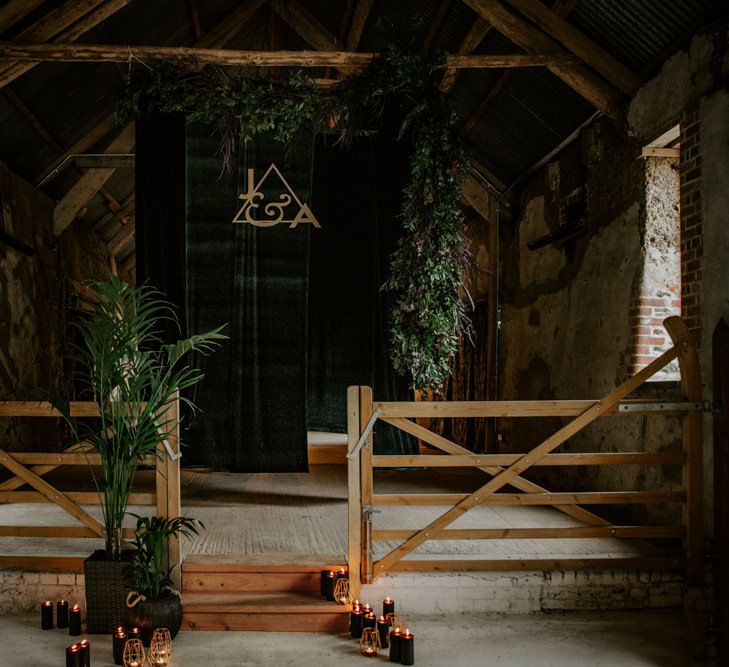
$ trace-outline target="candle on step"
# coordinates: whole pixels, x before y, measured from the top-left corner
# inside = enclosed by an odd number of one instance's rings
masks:
[[[390,614],[395,613],[395,604],[394,600],[390,599],[388,595],[383,602],[383,614],[386,618]]]
[[[59,600],[56,605],[57,625],[58,628],[67,628],[69,623],[69,619],[68,612],[69,612],[68,601],[64,600]]]
[[[377,629],[379,637],[380,645],[383,648],[389,648],[389,636],[390,624],[388,619],[384,616],[380,616],[380,617],[377,621]]]
[[[355,600],[352,611],[350,613],[350,633],[352,638],[361,638],[362,632],[362,621],[364,612],[358,600]]]
[[[345,568],[341,567],[337,573],[337,577],[336,578],[337,580],[342,579],[346,579],[348,578],[348,574]]]
[[[334,601],[334,590],[336,583],[336,573],[332,571],[327,571],[322,574],[322,597],[329,601]]]
[[[78,644],[74,644],[66,648],[66,667],[80,667],[80,648]]]
[[[91,667],[90,650],[90,644],[86,638],[79,643],[80,651],[79,650],[80,658],[80,667]]]
[[[399,627],[395,627],[391,632],[389,636],[389,643],[390,647],[389,660],[392,662],[400,662],[401,656],[401,641],[402,633]]]
[[[81,634],[81,611],[80,607],[76,603],[69,611],[69,636],[77,636]]]
[[[129,640],[136,639],[141,639],[141,632],[139,628],[138,627],[134,627],[128,631],[127,635],[128,635],[127,639]]]
[[[402,636],[400,641],[401,645],[401,664],[406,665],[414,665],[414,635],[410,633],[410,629],[406,629]]]
[[[123,665],[123,656],[124,646],[127,639],[127,635],[122,626],[118,626],[113,636],[113,657],[115,665]]]
[[[41,628],[44,630],[48,630],[53,628],[53,603],[49,600],[45,600],[47,601],[42,602],[41,609]]]

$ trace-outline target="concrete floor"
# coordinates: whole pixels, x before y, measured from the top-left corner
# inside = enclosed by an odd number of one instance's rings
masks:
[[[416,665],[442,667],[690,667],[704,663],[691,661],[684,653],[692,644],[690,620],[681,612],[575,612],[545,615],[515,616],[496,616],[484,614],[412,617],[416,643]],[[368,664],[357,652],[357,643],[346,635],[289,633],[217,632],[186,632],[175,638],[172,667],[196,667],[203,664],[213,667],[263,666],[329,667]],[[5,667],[54,667],[64,664],[64,647],[73,642],[64,630],[41,631],[39,619],[34,615],[21,617],[0,617],[0,666]],[[112,665],[110,637],[91,635],[93,667]],[[370,664],[389,664],[385,653]]]

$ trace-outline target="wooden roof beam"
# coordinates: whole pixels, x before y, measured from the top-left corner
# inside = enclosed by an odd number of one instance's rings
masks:
[[[45,1],[43,0],[11,0],[0,8],[0,34],[4,32],[21,20]]]
[[[641,85],[639,77],[578,29],[538,0],[506,0],[506,2],[516,9],[545,32],[555,38],[572,52],[577,55],[588,65],[623,92],[629,95]]]
[[[53,39],[60,42],[73,42],[80,36],[106,19],[132,0],[88,0],[81,2],[74,0],[68,0],[67,2],[48,13],[45,17],[19,34],[13,41],[18,42],[44,42]],[[6,85],[34,67],[38,63],[32,62],[11,63],[3,64],[0,70],[0,87]]]
[[[442,0],[435,17],[434,18],[429,31],[422,45],[421,51],[428,54],[435,39],[450,11],[454,0]]]
[[[192,47],[139,46],[84,44],[32,44],[18,45],[0,42],[0,59],[25,60],[55,62],[110,62],[127,60],[130,54],[141,61],[167,60],[189,62],[192,58],[199,64],[210,64],[267,67],[359,67],[364,66],[380,54],[374,53],[331,51],[257,51],[220,49],[203,49]],[[562,53],[551,54],[467,55],[447,57],[447,66],[455,68],[500,68],[546,66],[550,68],[579,64],[579,59],[574,55]]]
[[[348,51],[357,51],[366,22],[373,7],[375,0],[357,0],[355,7],[354,12],[345,43],[345,49]]]
[[[126,224],[120,226],[119,228],[106,245],[109,251],[112,256],[117,256],[120,251],[135,237],[135,219],[133,214]]]
[[[53,214],[53,231],[54,237],[59,237],[74,220],[78,213],[94,194],[98,192],[115,171],[112,167],[102,169],[88,169],[60,201],[55,206]],[[135,131],[134,124],[130,123],[121,131],[120,135],[111,142],[105,152],[112,153],[129,153],[133,147],[135,139]]]
[[[498,0],[464,0],[464,2],[513,42],[529,53],[534,52],[564,54],[558,43],[535,26],[511,12]],[[610,116],[616,117],[622,105],[622,101],[618,90],[594,73],[584,65],[573,65],[556,64],[547,66],[553,73],[587,100],[596,108]]]
[[[271,0],[272,6],[278,15],[303,39],[311,46],[318,51],[337,51],[339,47],[336,37],[323,26],[313,14],[296,0]]]
[[[467,55],[472,53],[484,39],[486,35],[492,28],[491,24],[481,17],[478,17],[467,33],[460,45],[457,52],[458,55]],[[447,94],[454,88],[458,75],[458,70],[449,66],[444,73],[439,89],[442,93]]]
[[[262,5],[264,4],[265,0],[248,0],[241,3],[239,7],[226,17],[194,44],[198,48],[220,47],[228,43],[248,22]]]

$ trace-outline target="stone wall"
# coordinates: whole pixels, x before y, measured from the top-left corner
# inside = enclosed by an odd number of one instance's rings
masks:
[[[51,239],[53,201],[0,163],[0,201],[4,231],[35,251],[30,256],[4,244],[0,244],[0,397],[27,397],[34,393],[51,391],[68,397],[72,387],[64,360],[73,303],[72,281],[108,278],[110,259],[106,247],[91,229],[78,222],[70,226],[60,239]],[[59,446],[60,433],[57,429],[49,430],[49,419],[0,419],[0,431],[4,447],[11,449],[22,448],[29,451]]]

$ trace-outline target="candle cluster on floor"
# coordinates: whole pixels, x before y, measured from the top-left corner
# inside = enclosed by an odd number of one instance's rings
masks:
[[[58,600],[54,606],[52,600],[46,600],[41,603],[41,630],[64,629],[68,628],[69,636],[81,636],[81,607],[76,603],[69,609],[69,602],[65,600]],[[90,644],[86,638],[65,648],[66,662],[66,667],[91,667]],[[55,609],[55,625],[54,622],[54,607]]]
[[[388,597],[383,602],[382,613],[378,618],[370,605],[355,599],[350,615],[350,633],[351,637],[360,641],[360,653],[367,657],[375,657],[381,649],[389,649],[389,661],[406,665],[414,665],[414,636],[409,627],[402,628],[404,623],[400,616],[395,612],[395,602]]]
[[[112,636],[113,664],[128,667],[142,667],[148,661],[152,667],[165,667],[169,665],[172,652],[172,643],[170,631],[166,628],[155,629],[146,656],[141,639],[141,630],[136,627],[127,630],[122,626],[118,626]],[[50,630],[55,627],[62,629],[68,628],[69,636],[77,636],[81,634],[81,609],[78,603],[69,608],[68,600],[58,600],[55,606],[56,621],[54,626],[54,603],[50,600],[46,600],[41,603],[41,630]],[[65,648],[66,667],[91,667],[90,643],[86,638]]]

